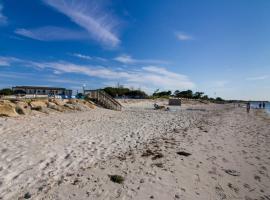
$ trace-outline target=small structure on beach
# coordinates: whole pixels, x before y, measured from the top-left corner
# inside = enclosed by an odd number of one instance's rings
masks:
[[[84,90],[84,95],[92,101],[96,103],[105,108],[115,110],[120,111],[122,110],[122,106],[119,102],[104,91],[102,90]]]
[[[15,93],[19,94],[23,94],[40,95],[44,95],[53,96],[58,95],[67,98],[71,98],[72,94],[72,90],[67,89],[65,88],[51,87],[33,86],[15,86],[17,87],[12,87],[12,89]]]
[[[169,105],[174,106],[181,106],[181,99],[179,98],[170,98],[169,101]]]

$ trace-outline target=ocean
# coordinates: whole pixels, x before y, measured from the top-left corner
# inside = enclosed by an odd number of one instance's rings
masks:
[[[261,102],[252,102],[251,105],[252,108],[259,108],[259,103]],[[270,103],[268,103],[270,102],[266,103],[266,108],[265,106],[266,111],[270,114]]]

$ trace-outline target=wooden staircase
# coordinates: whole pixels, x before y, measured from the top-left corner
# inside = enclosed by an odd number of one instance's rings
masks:
[[[84,93],[90,100],[105,108],[113,110],[121,111],[122,109],[122,105],[116,100],[104,91],[102,90],[85,90]]]

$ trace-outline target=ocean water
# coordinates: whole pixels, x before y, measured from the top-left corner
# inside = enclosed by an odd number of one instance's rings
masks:
[[[252,102],[251,105],[252,108],[259,108],[259,103],[261,102]],[[270,114],[270,103],[266,103],[266,108],[265,106],[266,111]]]

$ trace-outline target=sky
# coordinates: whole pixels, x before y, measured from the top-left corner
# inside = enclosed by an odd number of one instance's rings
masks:
[[[201,91],[212,97],[218,96],[227,99],[262,100],[270,100],[270,0],[171,0],[167,1],[161,0],[38,0],[0,0],[0,88],[22,85],[30,85],[64,87],[77,91],[81,91],[84,84],[89,90],[110,86],[115,86],[119,84],[131,88],[144,90],[149,94],[156,90],[186,90]]]

